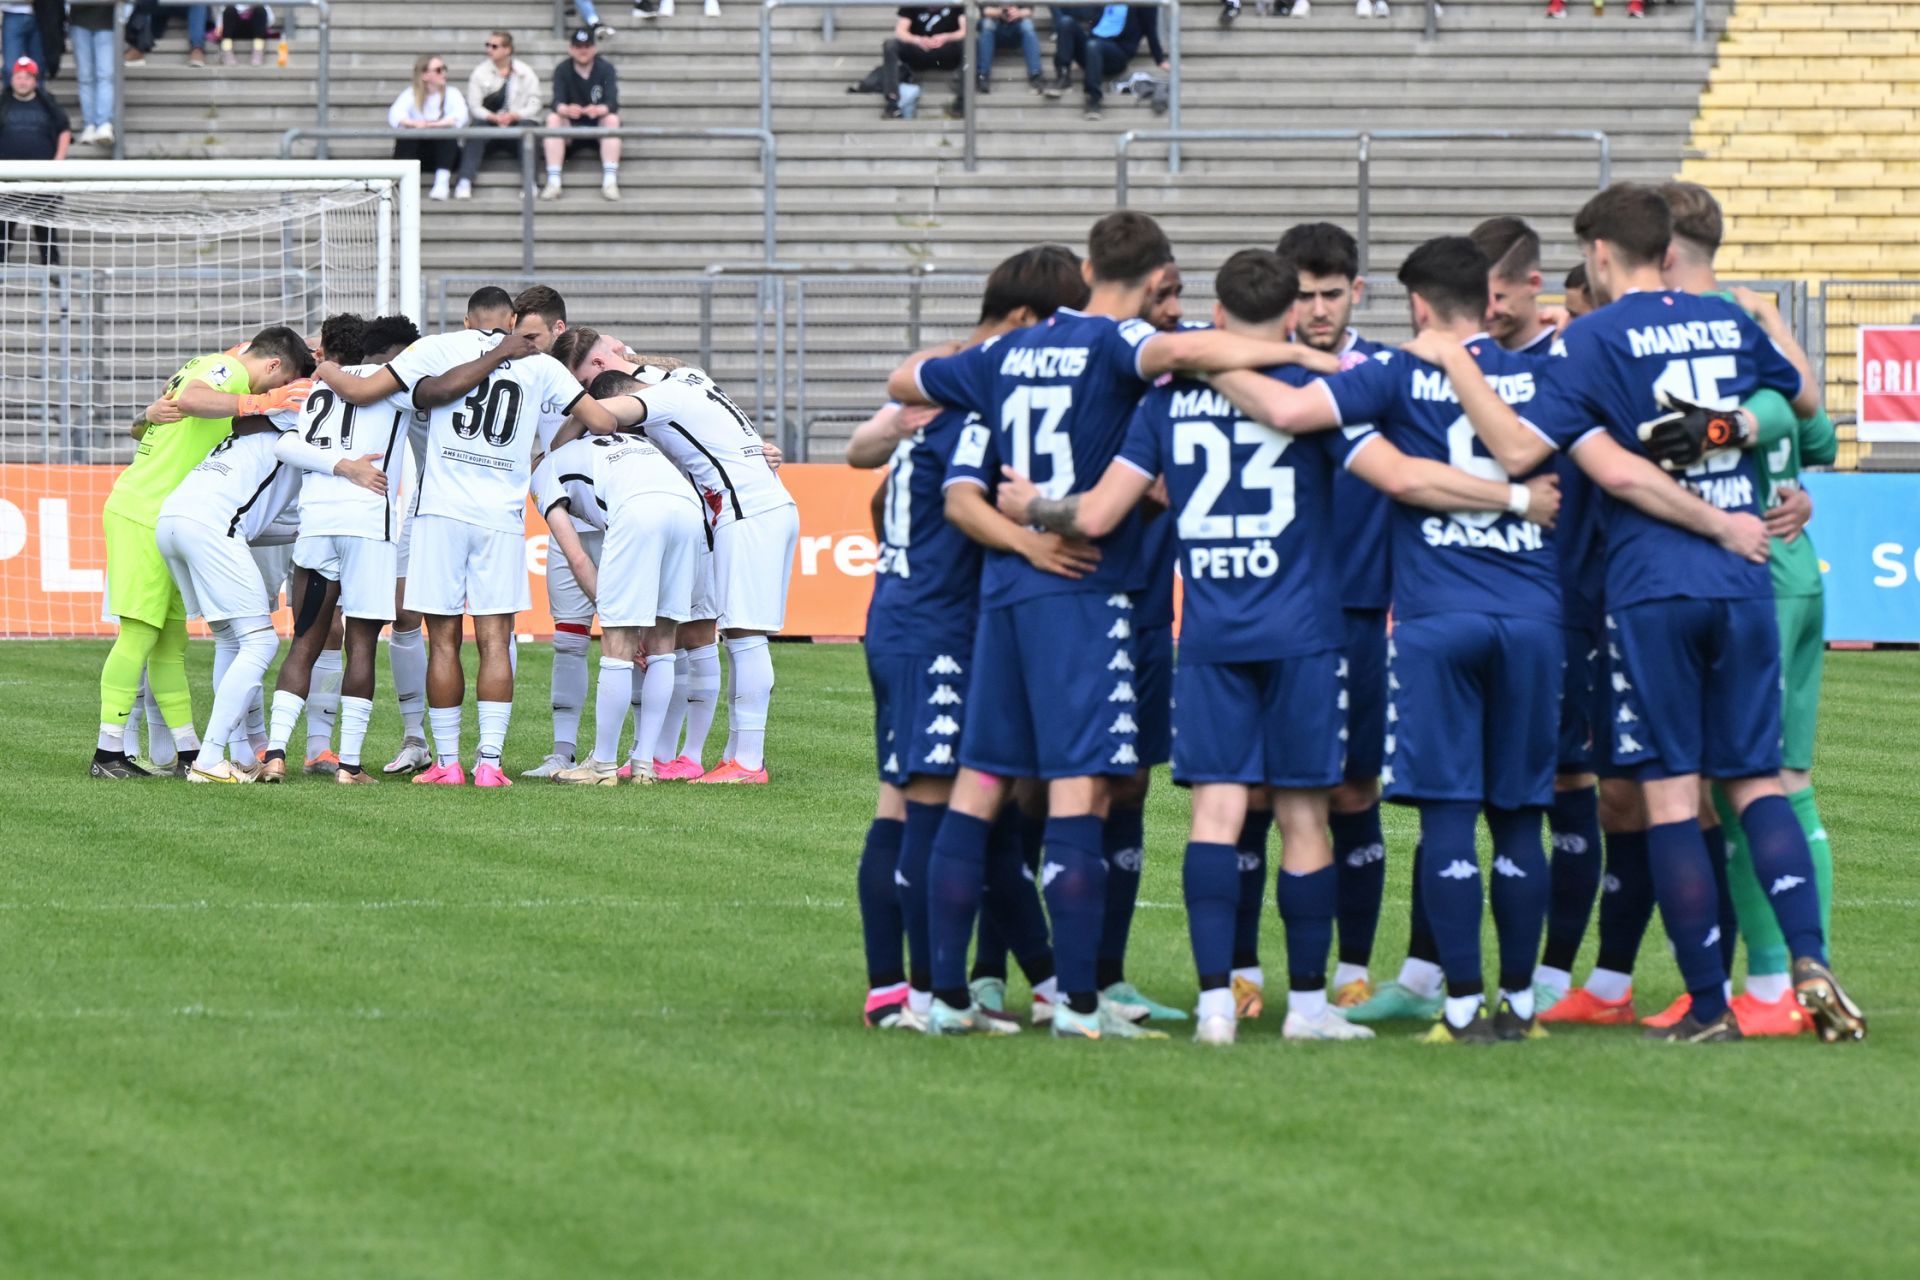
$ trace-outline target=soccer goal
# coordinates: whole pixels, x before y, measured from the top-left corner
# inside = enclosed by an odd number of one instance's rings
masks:
[[[329,313],[421,315],[418,165],[411,161],[86,161],[8,164],[0,181],[0,636],[59,636],[111,632],[101,618],[104,552],[98,512],[115,477],[137,448],[128,426],[185,361],[233,346],[268,324],[286,324],[312,336]]]

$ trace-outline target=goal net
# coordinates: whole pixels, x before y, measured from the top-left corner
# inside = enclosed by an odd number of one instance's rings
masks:
[[[115,477],[134,455],[131,421],[187,360],[233,347],[267,325],[285,324],[311,336],[330,313],[419,315],[417,164],[410,162],[97,162],[10,164],[0,185],[0,636],[57,636],[111,633],[101,614],[105,553],[99,513]]]

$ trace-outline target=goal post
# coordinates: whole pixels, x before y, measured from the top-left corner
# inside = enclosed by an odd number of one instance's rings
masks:
[[[111,633],[114,625],[101,619],[104,559],[99,507],[137,446],[128,428],[135,416],[187,360],[232,347],[267,325],[286,324],[311,337],[326,316],[343,312],[422,316],[419,171],[417,161],[195,161],[13,162],[0,171],[0,636],[54,636]]]

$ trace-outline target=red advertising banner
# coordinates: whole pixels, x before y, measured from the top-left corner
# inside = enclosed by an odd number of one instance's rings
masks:
[[[1920,326],[1861,326],[1858,350],[1857,407],[1858,439],[1863,442],[1920,442]]]
[[[114,634],[115,622],[101,617],[105,556],[100,510],[120,468],[109,466],[0,465],[0,637],[48,637]],[[834,464],[788,464],[779,474],[800,507],[801,525],[785,633],[798,636],[860,636],[863,632],[877,550],[869,506],[879,475]],[[547,528],[531,511],[527,521],[527,564],[534,606],[516,620],[520,633],[544,637],[553,631],[546,593]],[[275,620],[285,629],[288,620],[284,610]]]

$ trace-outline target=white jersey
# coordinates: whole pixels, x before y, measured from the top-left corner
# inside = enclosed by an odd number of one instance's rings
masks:
[[[300,494],[300,533],[306,536],[355,536],[393,542],[399,535],[398,503],[408,423],[416,416],[407,393],[399,393],[368,406],[353,406],[322,383],[316,384],[295,422],[307,443],[342,458],[356,458],[372,452],[384,455],[376,465],[389,477],[389,489],[384,497],[332,472],[306,472]],[[366,377],[380,370],[378,365],[350,366],[345,372]]]
[[[715,526],[795,504],[765,457],[763,440],[749,418],[699,370],[685,367],[673,371],[660,383],[643,387],[639,394],[648,412],[642,426],[648,437],[699,488],[713,514]]]
[[[686,477],[648,440],[632,434],[595,435],[571,441],[547,456],[534,475],[532,489],[542,515],[565,498],[576,523],[603,530],[622,507],[646,501],[656,506],[663,500],[684,502],[698,511],[702,508],[700,496]]]
[[[553,435],[585,392],[575,378],[552,356],[538,354],[502,365],[465,399],[431,410],[414,512],[448,518],[503,533],[523,533],[533,452],[546,450]],[[506,336],[498,331],[465,330],[421,339],[388,364],[410,397],[421,379],[441,374],[490,352]]]
[[[281,462],[275,455],[279,430],[227,437],[180,482],[161,507],[160,517],[178,517],[214,529],[223,535],[248,541],[264,532],[299,493],[302,471]],[[277,414],[270,420],[283,431],[293,414]]]

